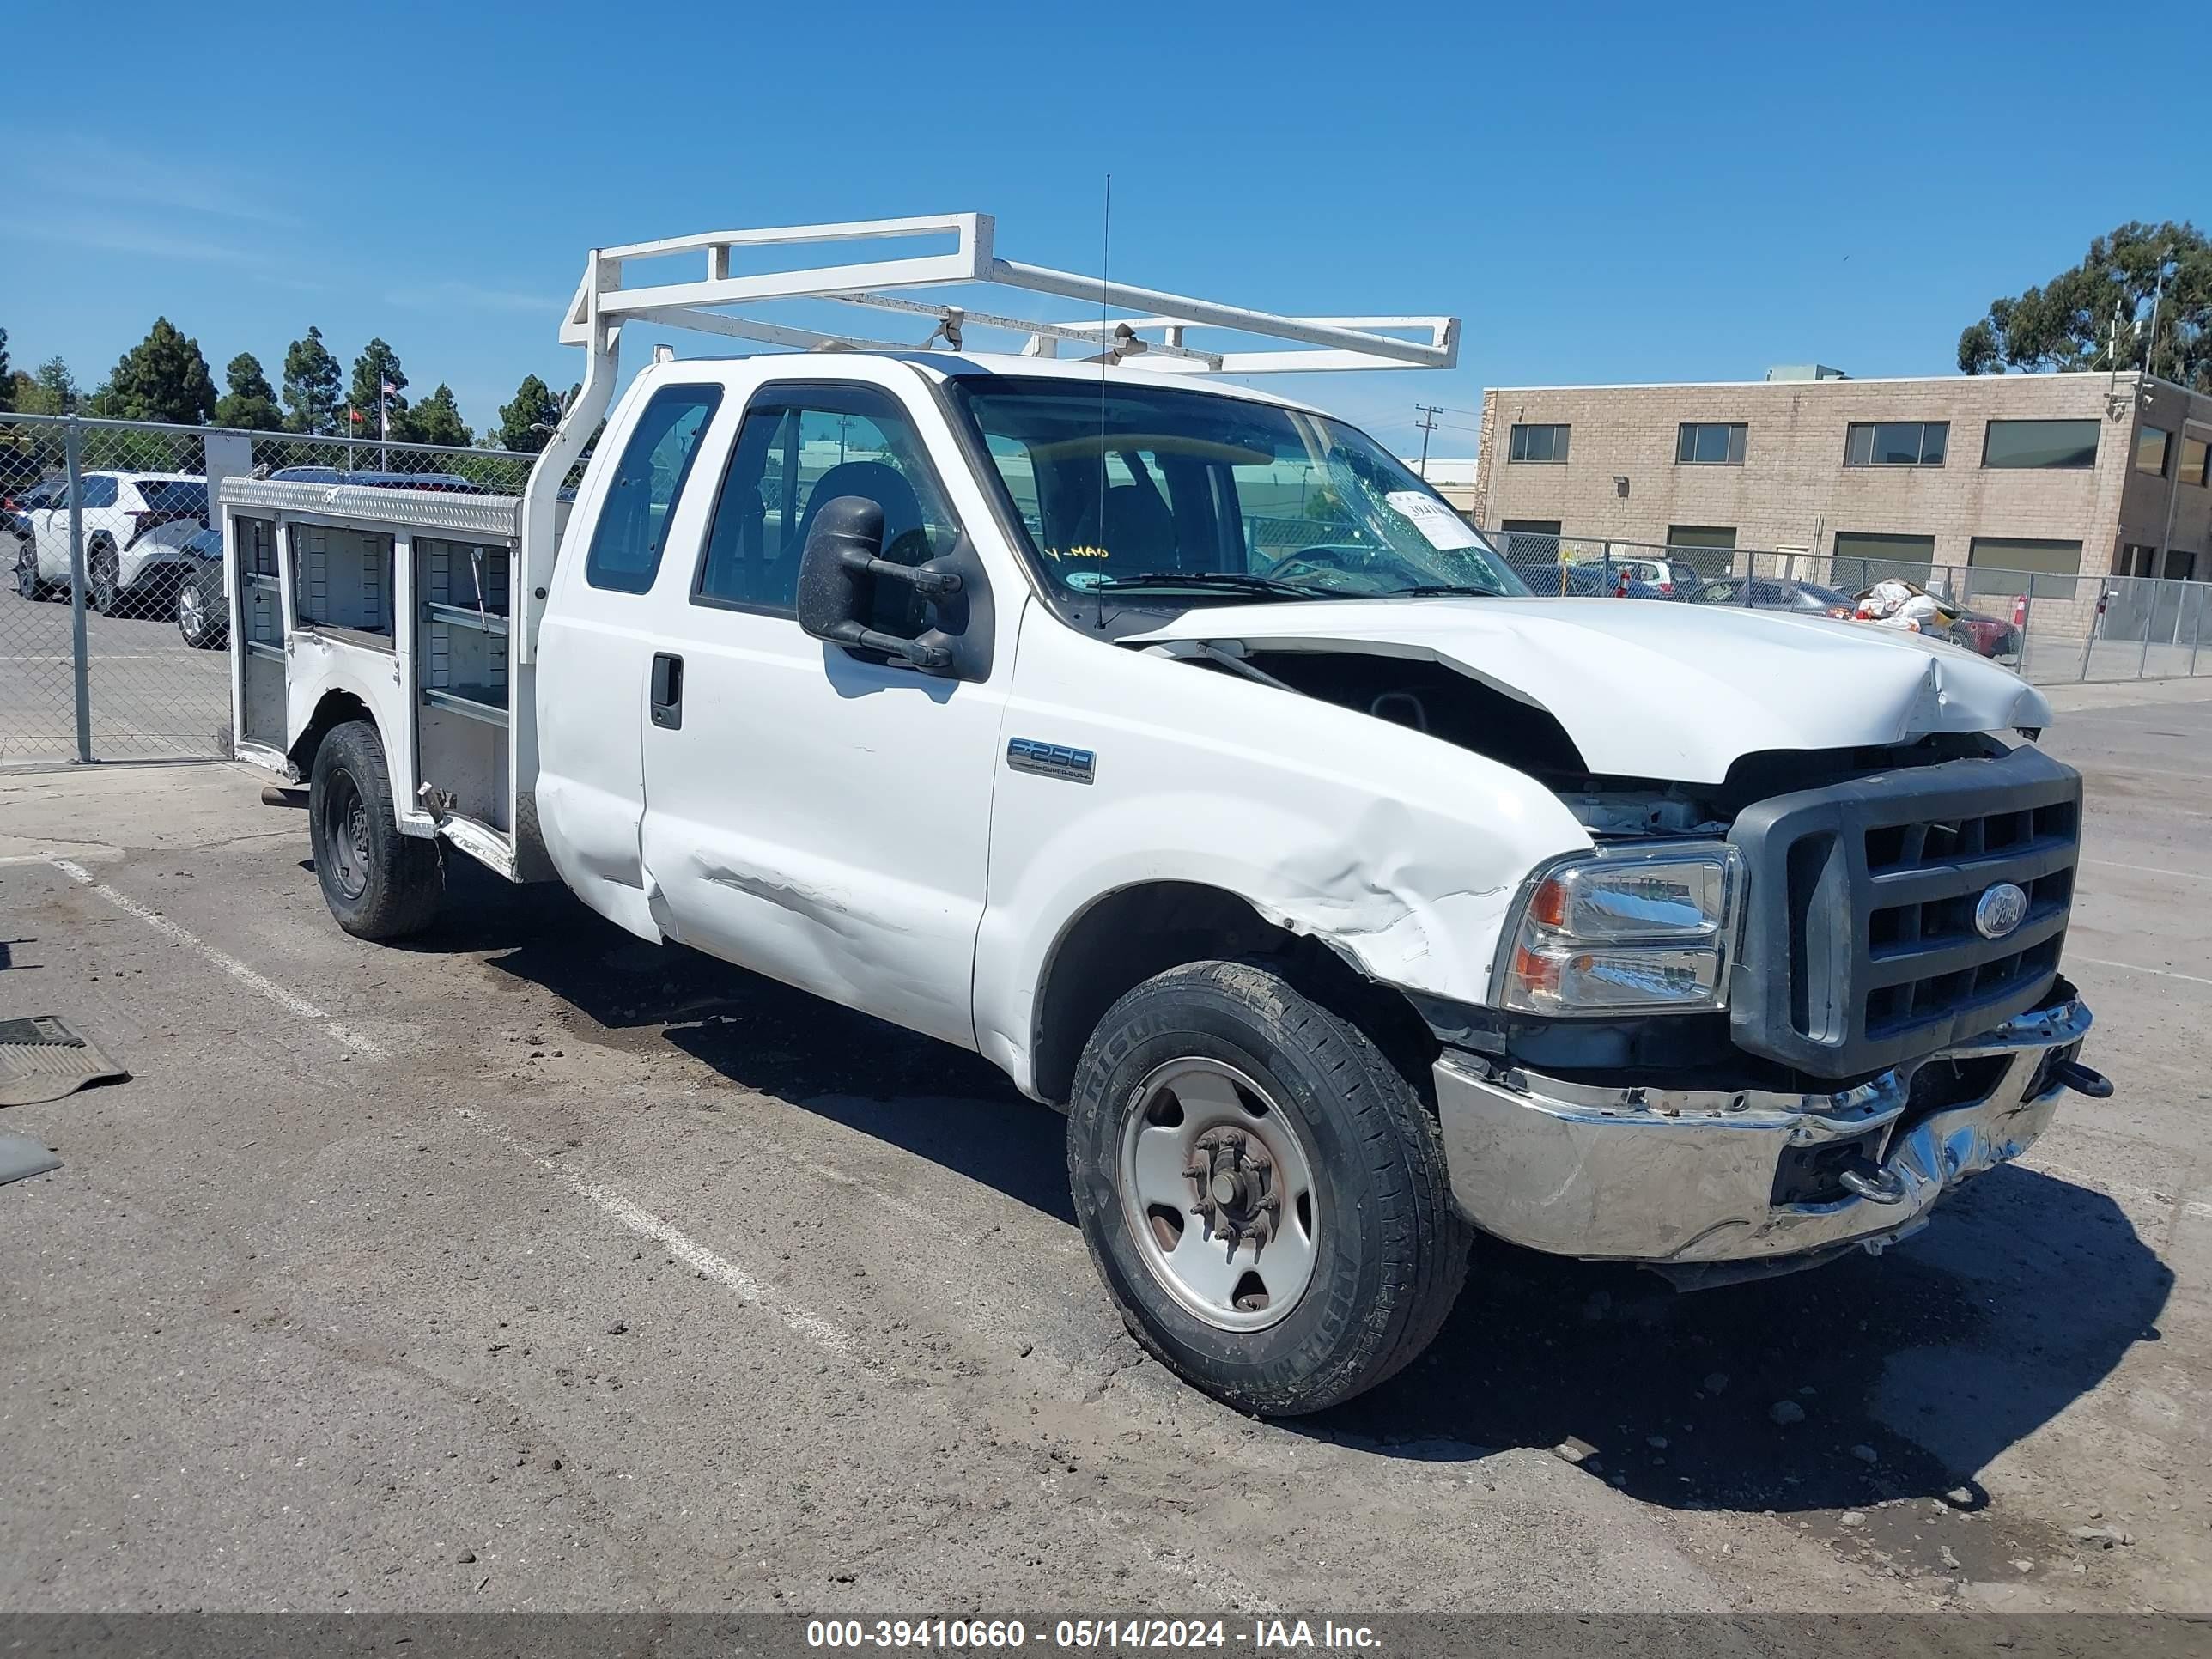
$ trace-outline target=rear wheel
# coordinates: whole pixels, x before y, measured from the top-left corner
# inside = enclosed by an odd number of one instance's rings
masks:
[[[1125,996],[1103,1017],[1079,1066],[1068,1139],[1072,1189],[1091,1254],[1133,1335],[1158,1358],[1199,1387],[1245,1412],[1287,1416],[1332,1407],[1385,1380],[1423,1352],[1447,1316],[1466,1273],[1471,1233],[1451,1201],[1437,1127],[1414,1088],[1363,1030],[1302,994],[1267,964],[1218,961],[1188,964],[1154,977]]]
[[[119,556],[112,544],[103,544],[93,547],[88,559],[88,606],[102,616],[113,617],[119,612],[122,597],[119,571]]]
[[[433,921],[442,896],[443,867],[439,842],[402,835],[379,732],[368,721],[352,721],[332,728],[318,749],[310,779],[309,815],[315,871],[327,905],[343,929],[357,937],[374,940],[397,939],[420,932]]]

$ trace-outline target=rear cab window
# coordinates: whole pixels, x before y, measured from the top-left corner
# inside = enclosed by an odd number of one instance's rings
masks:
[[[673,510],[696,459],[701,440],[724,395],[719,384],[669,385],[653,392],[631,430],[599,507],[585,566],[586,580],[595,588],[635,593],[648,592],[658,572]]]

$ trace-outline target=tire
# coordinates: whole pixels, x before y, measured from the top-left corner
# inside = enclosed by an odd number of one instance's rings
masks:
[[[220,581],[220,572],[214,567],[205,567],[188,574],[176,585],[172,609],[173,617],[184,642],[195,649],[216,649],[227,643],[228,621]]]
[[[102,616],[114,617],[119,614],[124,598],[119,578],[119,556],[111,544],[101,543],[90,549],[87,556],[88,608]]]
[[[1175,1372],[1238,1410],[1265,1416],[1294,1416],[1333,1407],[1388,1379],[1424,1351],[1448,1316],[1467,1273],[1472,1232],[1453,1206],[1437,1126],[1414,1087],[1359,1028],[1306,997],[1267,964],[1212,960],[1171,969],[1128,992],[1103,1018],[1079,1060],[1068,1126],[1068,1158],[1075,1207],[1095,1265],[1136,1340]],[[1234,1231],[1249,1223],[1267,1229],[1255,1243]],[[1270,1216],[1257,1194],[1270,1193],[1279,1206]]]
[[[369,941],[398,939],[420,932],[434,921],[444,891],[442,857],[439,842],[403,835],[397,825],[394,800],[379,732],[368,720],[339,724],[325,735],[316,754],[310,777],[309,822],[316,874],[328,907],[343,930]]]

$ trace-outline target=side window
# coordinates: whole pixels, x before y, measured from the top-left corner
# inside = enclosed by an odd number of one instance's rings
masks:
[[[83,507],[88,509],[111,507],[116,505],[118,498],[118,481],[113,477],[94,474],[85,476],[82,480],[84,495]]]
[[[627,441],[599,510],[586,562],[586,579],[594,587],[635,593],[648,591],[657,574],[672,515],[697,452],[698,442],[722,397],[718,386],[672,386],[653,394]]]
[[[794,611],[799,559],[820,507],[842,496],[860,496],[877,502],[884,511],[884,558],[915,565],[950,551],[960,532],[910,422],[891,398],[866,388],[770,386],[748,407],[717,501],[714,521],[693,589],[694,603],[785,614]],[[874,625],[911,635],[922,628],[918,599],[902,590],[878,595],[884,611]]]

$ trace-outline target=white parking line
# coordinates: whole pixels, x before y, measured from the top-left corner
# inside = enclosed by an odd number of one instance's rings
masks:
[[[456,1114],[470,1126],[507,1146],[558,1177],[575,1193],[639,1236],[655,1241],[703,1276],[732,1293],[742,1303],[774,1314],[789,1328],[829,1352],[848,1357],[857,1351],[856,1340],[841,1328],[780,1295],[776,1291],[641,1206],[611,1188],[586,1180],[563,1167],[560,1161],[528,1150],[513,1135],[467,1108],[456,1108]]]
[[[69,859],[53,858],[49,861],[62,872],[173,941],[195,953],[242,984],[301,1019],[319,1024],[339,1042],[366,1058],[382,1059],[385,1052],[371,1041],[330,1018],[325,1010],[264,976],[242,962],[210,945],[166,916],[99,879],[81,865]]]
[[[2112,968],[2124,971],[2163,977],[2200,985],[2212,986],[2212,979],[2160,969],[2103,959],[2093,958],[2077,955],[2071,957],[2069,960]]]

